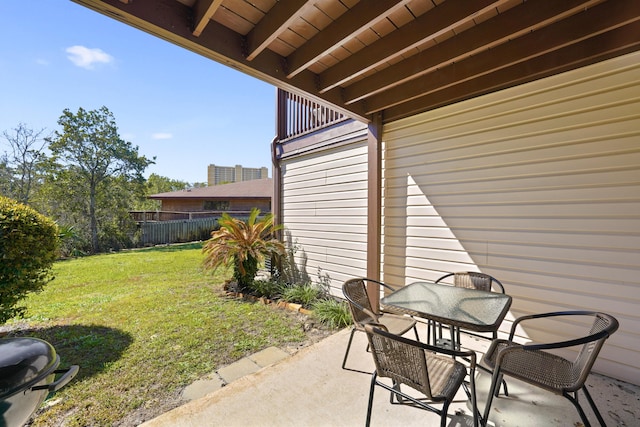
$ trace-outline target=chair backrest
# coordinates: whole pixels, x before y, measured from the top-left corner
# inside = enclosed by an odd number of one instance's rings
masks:
[[[572,366],[572,381],[574,384],[569,391],[574,391],[580,389],[584,384],[606,339],[618,329],[619,323],[614,317],[605,313],[597,312],[593,312],[594,320],[590,330],[588,336],[593,338],[583,344]]]
[[[410,340],[389,333],[383,325],[375,324],[367,324],[365,328],[376,368],[377,376],[390,378],[396,382],[407,385],[425,394],[429,399],[433,399],[432,394],[425,350],[418,346],[410,344]]]
[[[478,272],[458,272],[446,274],[435,281],[437,283],[449,277],[453,276],[453,286],[488,291],[492,291],[492,285],[495,285],[499,292],[504,293],[504,288],[501,282],[495,278],[487,274]]]
[[[343,293],[349,304],[353,319],[356,326],[361,327],[366,323],[377,322],[377,310],[374,310],[371,304],[367,291],[367,287],[364,279],[360,278],[356,278],[345,281],[342,288]],[[372,313],[374,317],[372,319]]]

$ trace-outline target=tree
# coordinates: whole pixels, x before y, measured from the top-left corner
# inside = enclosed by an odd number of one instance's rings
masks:
[[[0,194],[8,195],[12,195],[12,173],[8,163],[7,155],[6,154],[0,154]]]
[[[89,250],[93,253],[100,251],[103,246],[111,245],[109,238],[113,237],[111,233],[103,234],[107,229],[111,232],[118,229],[118,224],[127,215],[123,215],[136,197],[142,197],[144,180],[142,173],[154,161],[138,154],[138,147],[120,138],[113,114],[104,106],[97,110],[86,111],[81,107],[75,115],[66,108],[58,121],[63,131],[56,131],[49,145],[52,155],[53,165],[49,175],[53,190],[64,197],[58,201],[63,201],[65,212],[58,213],[65,218],[65,225],[77,225],[76,232],[87,231],[90,244]]]
[[[45,162],[47,157],[45,153],[47,139],[43,136],[44,128],[37,131],[29,128],[24,123],[20,123],[10,132],[5,130],[2,135],[9,145],[10,150],[4,154],[0,167],[2,172],[0,179],[4,182],[2,186],[6,193],[20,202],[25,204],[29,203],[34,184],[38,174],[42,172],[42,166]]]
[[[252,284],[260,262],[264,261],[265,256],[273,254],[284,255],[285,249],[283,243],[274,238],[274,232],[283,227],[279,225],[274,225],[273,214],[268,214],[259,219],[260,209],[254,208],[246,222],[224,213],[218,222],[220,229],[211,233],[211,238],[204,243],[203,250],[205,254],[204,265],[206,269],[215,270],[221,267],[232,265],[234,270],[234,278],[238,283],[239,290],[244,291]]]
[[[9,319],[15,316],[23,315],[25,308],[18,306],[19,301],[23,299],[28,293],[40,291],[46,283],[53,279],[51,272],[52,265],[56,258],[56,252],[58,245],[58,228],[54,222],[31,208],[8,198],[0,196],[0,323],[4,323]]]
[[[145,196],[161,193],[168,192],[178,191],[186,189],[190,186],[188,182],[172,179],[152,173],[149,177],[146,182]],[[145,199],[145,200],[140,201],[133,206],[133,210],[150,210],[154,211],[160,209],[160,201],[156,200]]]

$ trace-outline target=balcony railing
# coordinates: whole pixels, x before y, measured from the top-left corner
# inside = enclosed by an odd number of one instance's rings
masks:
[[[281,141],[304,135],[329,126],[347,119],[348,117],[323,105],[297,95],[278,89],[277,123],[278,139]]]

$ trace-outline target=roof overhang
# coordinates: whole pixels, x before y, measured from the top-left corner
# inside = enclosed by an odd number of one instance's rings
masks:
[[[380,113],[384,123],[390,121],[635,51],[640,48],[640,2],[636,0],[374,0],[279,0],[72,0],[82,5],[288,91],[330,106],[354,118],[367,122]]]

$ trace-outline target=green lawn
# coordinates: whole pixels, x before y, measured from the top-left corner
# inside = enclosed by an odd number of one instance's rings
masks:
[[[201,269],[202,256],[199,244],[100,255],[55,263],[55,280],[47,285],[44,291],[29,298],[27,302],[28,318],[7,324],[17,329],[9,334],[39,337],[52,343],[61,357],[61,368],[75,363],[80,366],[80,373],[70,384],[50,399],[36,417],[33,426],[63,425],[68,426],[102,426],[121,425],[128,414],[138,410],[153,413],[167,409],[167,401],[175,405],[175,399],[184,386],[224,365],[268,346],[302,341],[305,337],[300,324],[284,311],[267,306],[225,298],[221,285],[227,276],[210,274]]]

